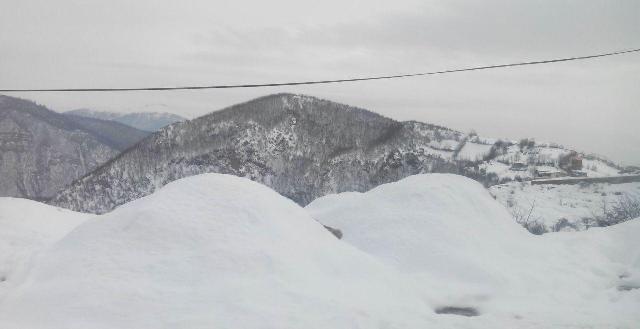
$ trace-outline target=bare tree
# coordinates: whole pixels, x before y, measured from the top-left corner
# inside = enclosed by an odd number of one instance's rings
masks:
[[[535,211],[536,203],[535,199],[528,210],[519,207],[515,207],[510,211],[516,222],[524,227],[533,234],[539,235],[549,232],[545,225],[539,222],[538,218],[531,217]]]
[[[603,201],[601,214],[592,214],[592,218],[584,218],[583,221],[587,229],[590,227],[603,227],[617,224],[640,217],[640,197],[634,197],[627,195],[622,195],[614,202],[608,203],[603,197]]]

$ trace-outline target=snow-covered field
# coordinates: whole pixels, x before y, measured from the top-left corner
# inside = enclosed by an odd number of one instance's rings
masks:
[[[489,152],[493,144],[491,143],[487,143],[485,144],[471,141],[467,141],[464,145],[460,150],[457,156],[458,159],[461,159],[473,161],[481,161]]]
[[[611,227],[538,236],[527,233],[478,182],[455,175],[418,175],[362,193],[346,193],[319,198],[304,209],[261,184],[233,176],[206,173],[177,181],[148,196],[129,203],[103,216],[87,216],[19,199],[0,199],[0,242],[15,247],[0,250],[0,273],[11,273],[0,287],[0,328],[464,328],[633,328],[640,319],[640,219]],[[479,315],[471,317],[435,313],[453,309]],[[320,223],[340,229],[344,237],[339,241]]]
[[[491,194],[513,214],[522,217],[528,217],[530,221],[536,222],[544,225],[548,231],[555,231],[554,226],[563,219],[567,220],[568,226],[564,226],[559,230],[583,230],[587,228],[583,219],[592,219],[597,216],[601,216],[607,208],[610,208],[626,196],[636,199],[640,199],[640,182],[620,184],[599,183],[566,185],[532,185],[528,182],[511,182],[506,184],[496,185],[489,188]]]

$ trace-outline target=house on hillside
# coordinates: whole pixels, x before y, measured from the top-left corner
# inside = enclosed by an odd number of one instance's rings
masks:
[[[576,170],[577,171],[582,170],[583,166],[583,159],[581,154],[576,154],[575,156],[571,157],[569,165],[571,167],[568,169],[572,170]]]
[[[563,156],[559,159],[559,166],[563,169],[569,171],[577,171],[582,170],[583,166],[583,159],[582,155],[572,150],[570,153]]]

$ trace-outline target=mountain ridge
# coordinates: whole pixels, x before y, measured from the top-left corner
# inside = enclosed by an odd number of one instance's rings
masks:
[[[195,119],[167,126],[75,182],[56,195],[51,202],[56,205],[80,211],[104,213],[124,203],[149,194],[171,181],[196,174],[211,172],[247,177],[271,187],[299,204],[304,205],[323,195],[349,191],[366,191],[376,186],[419,173],[439,172],[460,174],[476,179],[488,186],[507,180],[532,178],[533,172],[511,172],[508,165],[526,158],[531,164],[557,166],[561,156],[571,151],[552,145],[527,145],[524,149],[514,142],[483,138],[473,133],[467,134],[441,126],[415,121],[397,121],[367,110],[310,96],[281,93],[261,97],[207,114]]]
[[[66,115],[73,115],[117,122],[133,127],[140,130],[151,132],[156,131],[167,125],[177,122],[188,120],[186,118],[169,112],[141,112],[119,113],[107,111],[102,111],[87,109],[77,109],[69,111],[63,113]]]
[[[131,146],[147,135],[147,133],[115,122],[63,115],[30,101],[0,94],[0,172],[3,179],[0,183],[0,195],[41,199],[49,198],[58,190],[75,179],[91,171],[121,151]]]

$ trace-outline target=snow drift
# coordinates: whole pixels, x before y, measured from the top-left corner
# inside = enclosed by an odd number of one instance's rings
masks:
[[[206,174],[175,181],[155,193],[122,206],[107,215],[89,217],[26,201],[12,209],[41,209],[44,218],[58,211],[69,221],[56,231],[42,227],[43,231],[52,233],[36,248],[24,248],[37,254],[10,276],[14,283],[0,295],[0,327],[7,328],[362,328],[549,328],[566,327],[631,328],[640,322],[640,220],[635,220],[612,227],[534,236],[512,221],[508,211],[492,198],[480,183],[455,175],[419,175],[378,187],[366,193],[344,193],[318,199],[304,209],[261,184],[233,176]],[[1,218],[3,227],[14,225],[30,215],[12,212]],[[339,228],[344,235],[340,241],[321,225]],[[32,234],[23,229],[23,238]]]
[[[433,308],[461,308],[472,309],[480,313],[480,317],[466,320],[469,325],[503,327],[508,321],[510,326],[555,327],[562,326],[629,327],[640,322],[640,289],[635,289],[640,267],[640,222],[636,220],[617,226],[580,232],[534,236],[515,223],[508,212],[478,183],[462,176],[432,174],[411,176],[398,182],[380,186],[366,193],[345,193],[327,196],[316,200],[306,207],[310,214],[322,223],[341,230],[343,234],[342,240],[353,245],[402,271],[408,280],[414,282],[417,290],[423,290]]]
[[[154,194],[127,204],[106,215],[96,217],[78,227],[46,252],[31,270],[24,284],[12,291],[0,309],[0,323],[7,328],[320,328],[368,328],[387,327],[406,328],[424,324],[434,312],[398,279],[393,271],[372,257],[340,241],[296,204],[264,186],[246,179],[225,175],[207,174],[188,178],[170,184]]]
[[[29,264],[35,261],[39,253],[60,239],[74,228],[93,215],[82,214],[24,199],[5,197],[0,199],[0,303],[7,290],[21,282],[25,271]]]

